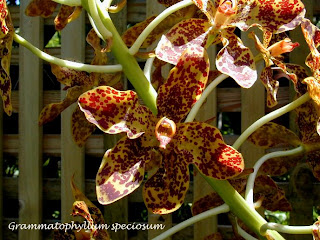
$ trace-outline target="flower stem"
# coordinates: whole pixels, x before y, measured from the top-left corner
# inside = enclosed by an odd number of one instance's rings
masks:
[[[122,71],[122,66],[118,64],[119,65],[108,65],[104,66],[98,65],[93,65],[75,62],[61,59],[50,55],[42,51],[27,41],[27,40],[15,33],[13,35],[13,40],[30,50],[33,53],[40,58],[50,63],[51,63],[64,67],[80,71],[92,72],[105,73],[113,73]]]
[[[219,84],[224,80],[229,77],[229,76],[225,74],[222,74],[219,76],[206,87],[198,101],[195,103],[188,115],[185,121],[186,122],[192,122],[196,116],[200,108],[203,104],[207,98],[208,96],[217,86]]]
[[[201,213],[186,220],[180,223],[161,234],[155,238],[152,239],[154,240],[162,240],[185,228],[195,223],[204,219],[218,214],[225,213],[229,211],[229,209],[228,205],[224,204],[220,206],[209,210],[205,212]]]
[[[249,136],[255,131],[266,123],[284,114],[293,110],[306,102],[311,99],[309,93],[306,93],[294,101],[266,115],[258,120],[245,130],[235,142],[232,146],[236,149],[239,149],[240,147]]]
[[[254,172],[249,175],[247,182],[246,189],[245,198],[249,205],[253,206],[253,193],[254,183],[255,179],[260,167],[261,167],[263,163],[269,159],[278,157],[294,155],[301,153],[305,150],[303,146],[299,146],[299,147],[289,150],[283,151],[278,151],[269,153],[260,158],[255,164],[253,168],[254,170]]]
[[[166,9],[153,20],[143,31],[136,40],[129,50],[129,52],[131,55],[135,55],[139,50],[144,41],[156,26],[168,16],[172,13],[180,9],[188,6],[194,3],[190,0],[184,0],[173,5]]]
[[[89,0],[82,0],[82,4],[83,6],[91,16],[95,22],[98,21],[102,21],[103,25],[108,31],[112,33],[112,45],[111,50],[113,54],[120,64],[122,65],[123,71],[130,81],[134,87],[136,91],[143,101],[146,106],[155,114],[157,114],[156,100],[157,94],[155,90],[146,78],[138,63],[134,57],[129,53],[128,49],[121,38],[118,32],[110,18],[108,13],[101,5],[101,1]],[[99,16],[91,14],[90,10],[89,5],[93,5],[97,8]],[[98,31],[102,34],[103,30],[101,25],[96,25]]]
[[[203,175],[205,179],[209,184],[220,196],[229,207],[232,212],[238,217],[253,231],[258,235],[259,239],[267,239],[265,236],[265,231],[262,235],[260,231],[261,226],[267,223],[265,219],[257,212],[256,212],[254,208],[247,204],[247,203],[243,198],[232,186],[229,182],[225,180],[221,180],[213,179]],[[283,240],[284,238],[278,233],[274,231],[268,231],[267,234],[271,236],[276,240]]]
[[[264,232],[269,229],[284,233],[293,234],[312,234],[312,231],[314,227],[313,225],[309,226],[291,226],[274,223],[266,223],[261,227],[261,231]]]

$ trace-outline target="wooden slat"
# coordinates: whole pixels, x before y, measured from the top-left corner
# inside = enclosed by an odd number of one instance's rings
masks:
[[[61,222],[68,222],[72,220],[70,214],[72,211],[72,206],[75,199],[74,198],[71,189],[70,182],[73,175],[75,183],[80,190],[84,191],[85,186],[84,185],[85,178],[84,169],[84,149],[77,146],[73,140],[71,130],[71,118],[74,110],[79,106],[75,103],[68,107],[61,115],[61,189]],[[70,23],[61,31],[61,55],[63,59],[70,58],[83,62],[85,57],[85,16],[83,12],[77,20]],[[65,91],[61,91],[61,98],[65,98]]]
[[[245,130],[253,123],[261,117],[265,115],[265,90],[263,84],[258,79],[253,86],[249,89],[241,89],[241,129],[242,133]],[[241,152],[244,157],[245,161],[246,167],[252,167],[255,161],[261,157],[264,153],[264,150],[253,145],[249,143],[245,142],[241,147]],[[252,45],[252,40],[248,39],[248,33],[244,31],[241,35],[242,40],[246,46],[251,46],[250,48],[254,55],[258,54],[258,50],[255,50],[253,43]],[[264,65],[263,61],[256,64],[258,76],[260,76],[261,71]]]
[[[19,201],[20,205],[19,218],[20,223],[42,223],[42,134],[42,130],[38,125],[38,118],[42,104],[42,62],[27,49],[21,47],[20,52],[20,61],[19,86],[21,90],[19,94],[20,101],[19,104],[20,109],[19,114],[19,132],[20,136],[19,147]],[[27,18],[23,11],[20,11],[20,19],[21,35],[36,46],[42,46],[43,42],[43,26],[41,18]],[[23,240],[28,239],[38,240],[42,238],[40,231],[27,231],[19,230],[19,239]],[[25,8],[31,0],[21,1],[21,10]]]

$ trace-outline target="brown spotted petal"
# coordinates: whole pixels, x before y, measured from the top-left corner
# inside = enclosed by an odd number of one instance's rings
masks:
[[[271,122],[269,122],[264,125],[258,129],[252,134],[249,136],[248,140],[257,146],[259,146],[263,148],[268,148],[275,147],[283,145],[290,145],[294,147],[300,146],[301,142],[297,135],[290,130],[278,124]]]
[[[303,84],[303,80],[308,77],[308,74],[306,70],[302,66],[295,64],[291,64],[287,63],[286,66],[287,73],[289,73],[289,75],[288,75],[291,81],[293,82],[295,90],[298,94],[302,95],[307,92],[307,88],[306,84]]]
[[[245,47],[242,42],[233,32],[223,31],[223,44],[224,46],[217,55],[216,62],[217,69],[221,72],[233,78],[241,87],[245,88],[249,88],[253,85],[257,78],[257,74],[253,55],[249,48]]]
[[[159,168],[157,172],[148,179],[143,188],[143,198],[146,205],[148,209],[152,212],[156,214],[167,214],[172,212],[178,209],[182,204],[184,200],[186,194],[189,187],[189,172],[188,167],[184,160],[181,156],[177,155],[172,151],[167,152],[163,153],[163,165]]]
[[[104,156],[96,177],[97,200],[102,204],[109,204],[129,194],[139,187],[144,178],[144,167],[146,162],[150,160],[151,156],[153,156],[151,147],[142,147],[142,142],[141,138],[137,139],[130,139],[124,136],[116,145],[113,149],[107,151]]]
[[[320,42],[320,30],[314,25],[313,25],[309,19],[304,19],[302,23],[301,24],[301,28],[304,35],[306,41],[310,49],[311,53],[307,58],[306,61],[306,65],[314,72],[319,71],[320,65],[320,56],[319,52],[317,48]]]
[[[74,180],[72,177],[71,184],[72,192],[75,200],[76,200],[73,205],[73,210],[72,215],[75,216],[81,216],[86,219],[89,223],[91,228],[90,229],[90,235],[88,239],[103,239],[108,240],[110,239],[106,229],[97,229],[96,224],[103,224],[105,223],[103,215],[98,207],[95,206],[77,187],[74,182]],[[79,237],[81,236],[76,236],[78,240],[78,237],[82,240],[83,239]],[[81,233],[84,234],[85,232]]]
[[[13,24],[9,12],[7,12],[7,15],[5,19],[6,25],[8,29],[8,31],[6,35],[2,38],[0,38],[0,56],[1,60],[0,73],[0,94],[2,98],[4,111],[10,116],[12,112],[11,93],[11,88],[10,67],[11,55],[13,38],[14,30]]]
[[[9,30],[8,26],[7,25],[6,20],[8,16],[9,12],[7,5],[6,0],[1,0],[0,3],[0,14],[1,12],[0,19],[0,39],[4,37],[4,36],[8,34]]]
[[[73,7],[65,5],[62,5],[55,19],[54,20],[56,30],[60,31],[61,30],[69,23],[79,17],[81,13],[82,9],[81,7]]]
[[[96,128],[96,127],[93,123],[88,122],[83,112],[78,108],[76,108],[76,109],[73,113],[71,119],[71,126],[72,136],[75,143],[80,147],[85,146],[83,145],[87,142],[86,141]]]
[[[34,1],[30,2],[25,11],[25,14],[28,16],[34,17],[35,16],[40,16],[46,18],[52,15],[58,5],[59,4],[51,0],[32,0]]]
[[[320,220],[318,216],[318,221],[316,221],[313,225],[312,236],[313,234],[313,240],[320,240]]]
[[[290,170],[294,168],[303,157],[305,153],[303,153],[295,155],[282,157],[273,158],[263,163],[259,170],[259,175],[281,176],[282,176]]]
[[[301,134],[301,138],[302,142],[306,143],[311,141],[313,138],[318,136],[317,130],[316,127],[318,119],[317,108],[313,102],[314,101],[309,101],[304,104],[301,105],[295,109],[297,116],[297,117],[296,121],[299,128]]]
[[[165,116],[175,122],[179,122],[184,119],[192,107],[200,97],[205,86],[209,75],[209,59],[206,50],[200,46],[195,46],[185,50],[182,54],[176,66],[171,70],[168,78],[165,84],[161,85],[158,92],[157,104],[158,108],[158,116]]]
[[[270,68],[272,67],[267,67],[263,69],[260,76],[260,79],[265,87],[267,91],[267,106],[270,108],[276,106],[278,102],[277,101],[277,94],[279,87],[279,83],[276,79],[275,81],[273,74],[274,76],[273,70]]]
[[[266,209],[272,211],[280,210],[281,211],[290,211],[292,210],[291,205],[286,198],[283,190],[277,186],[277,184],[273,181],[271,177],[267,176],[260,176],[256,178],[255,183],[254,190],[255,198],[259,198],[263,197],[263,199],[262,206]]]
[[[81,95],[78,100],[80,108],[85,114],[88,121],[94,124],[103,131],[110,134],[115,134],[123,132],[126,132],[128,137],[133,139],[139,137],[145,132],[152,132],[156,123],[150,110],[144,106],[140,105],[138,97],[136,93],[132,91],[120,91],[108,86],[100,86]]]
[[[300,24],[305,14],[305,10],[302,1],[298,0],[272,0],[268,1],[254,0],[238,0],[238,7],[237,14],[229,21],[229,25],[237,27],[244,31],[248,30],[251,26],[259,26],[268,31],[274,33],[278,33],[294,29],[294,28]]]
[[[217,9],[219,1],[215,0],[214,1],[208,0],[193,0],[194,4],[205,14],[212,26],[214,24],[215,20],[215,16]]]
[[[314,151],[308,152],[306,158],[307,158],[307,162],[309,165],[313,173],[314,177],[316,177],[319,181],[320,179],[320,150],[316,150]],[[319,144],[320,139],[318,138],[317,138],[318,144],[316,145],[320,145]]]
[[[166,62],[176,65],[178,62],[180,57],[185,50],[192,47],[196,48],[200,46],[204,47],[207,41],[207,36],[209,32],[210,25],[208,21],[203,19],[196,19],[192,18],[187,20],[182,21],[171,28],[167,34],[163,35],[160,41],[157,46],[156,50],[156,54],[158,58]]]
[[[309,91],[310,97],[311,97],[318,107],[320,107],[320,84],[319,80],[314,78],[315,77],[309,77],[305,79],[304,80],[303,82],[307,84],[308,88],[308,93]]]
[[[83,71],[79,71],[67,68],[68,67],[63,67],[53,64],[51,64],[51,70],[52,72],[56,77],[59,82],[69,87],[84,85],[88,85],[92,86],[93,84],[87,73]]]
[[[189,164],[193,163],[200,171],[203,175],[217,179],[228,179],[238,175],[244,170],[244,161],[241,154],[236,150],[230,146],[226,145],[223,140],[220,132],[217,128],[205,123],[193,122],[191,123],[183,123],[177,124],[177,131],[171,143],[174,147],[174,151],[182,158],[184,159],[184,164]]]
[[[72,104],[76,102],[79,96],[84,92],[88,90],[88,88],[84,86],[74,86],[76,87],[69,88],[67,92],[67,94],[64,100],[58,103],[54,103],[50,104],[43,108],[41,112],[40,111],[39,121],[39,125],[42,125],[53,120],[64,110]]]

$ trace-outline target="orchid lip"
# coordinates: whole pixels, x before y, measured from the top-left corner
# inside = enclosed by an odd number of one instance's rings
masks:
[[[155,134],[160,143],[159,147],[165,149],[166,149],[166,146],[171,140],[175,134],[176,132],[176,124],[171,120],[166,117],[162,117],[158,122],[155,128]]]

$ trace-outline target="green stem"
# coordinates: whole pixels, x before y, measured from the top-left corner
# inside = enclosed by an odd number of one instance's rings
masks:
[[[51,0],[53,1],[64,5],[73,6],[81,6],[81,0]]]
[[[108,31],[112,33],[112,45],[111,50],[118,62],[122,65],[123,71],[130,81],[134,87],[136,91],[143,101],[146,106],[155,114],[157,114],[156,100],[157,94],[155,90],[146,78],[138,63],[134,57],[129,53],[128,49],[121,38],[109,16],[108,12],[101,6],[101,2],[98,1],[97,3],[93,0],[82,0],[82,5],[88,12],[91,16],[95,22],[101,20],[104,26]],[[94,15],[93,16],[89,9],[93,7],[91,6],[96,6],[98,11],[99,16]],[[101,34],[103,31],[102,26],[96,24],[96,26]]]
[[[223,205],[199,214],[184,221],[180,223],[161,234],[155,238],[152,239],[155,240],[161,240],[165,239],[169,237],[175,233],[197,222],[212,216],[217,215],[223,213],[225,213],[229,211],[229,209],[228,205],[224,204]]]
[[[220,196],[229,207],[232,212],[239,218],[253,231],[259,236],[259,239],[268,239],[260,233],[261,226],[267,223],[265,219],[257,212],[256,212],[254,208],[247,204],[247,203],[243,198],[232,186],[228,181],[224,180],[219,180],[213,179],[203,175],[205,179],[209,184]],[[277,240],[283,240],[284,238],[278,233],[274,231],[268,231],[268,234]]]
[[[185,121],[186,122],[192,122],[196,116],[200,108],[203,104],[207,98],[208,96],[217,86],[219,84],[229,76],[225,74],[222,74],[219,76],[206,87],[198,101],[195,103],[188,115]]]
[[[184,0],[173,5],[166,9],[153,20],[143,31],[136,40],[129,50],[129,52],[131,55],[135,55],[139,50],[144,41],[156,26],[168,16],[172,13],[180,9],[188,6],[192,4],[193,4],[192,0]]]
[[[103,66],[99,65],[93,65],[75,62],[61,59],[50,55],[42,51],[27,41],[27,40],[15,33],[13,35],[13,40],[23,46],[30,50],[33,53],[40,58],[50,63],[51,63],[64,67],[80,71],[92,72],[103,73],[113,73],[122,71],[122,66],[118,64],[119,65],[107,65]]]
[[[253,168],[254,170],[254,172],[249,175],[246,186],[245,198],[249,205],[253,206],[254,205],[253,200],[253,194],[254,182],[257,174],[259,170],[263,163],[269,159],[278,157],[295,155],[301,153],[305,151],[305,149],[303,146],[299,146],[299,147],[290,150],[282,151],[278,151],[269,153],[260,158],[255,164]]]
[[[311,234],[314,227],[313,225],[309,226],[293,226],[283,225],[275,223],[266,223],[261,227],[261,231],[264,232],[268,230],[268,229],[273,230],[284,233],[291,234]]]
[[[293,110],[311,99],[309,93],[305,93],[305,94],[289,104],[278,109],[266,115],[258,120],[245,130],[235,142],[232,146],[236,149],[239,149],[240,147],[247,138],[255,131],[266,123],[284,114]]]

